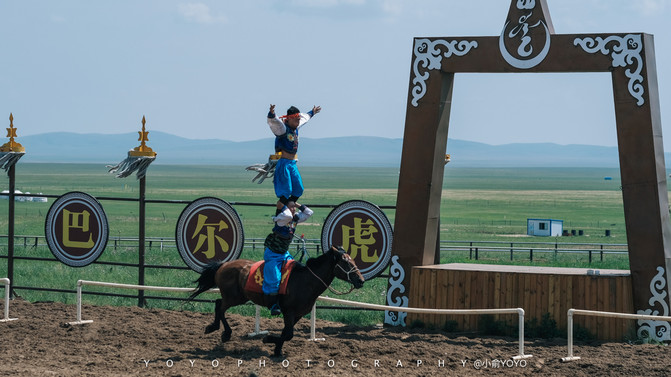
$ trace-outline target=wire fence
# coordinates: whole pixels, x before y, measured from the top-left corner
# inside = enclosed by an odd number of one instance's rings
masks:
[[[510,261],[516,260],[514,257],[527,259],[532,262],[534,261],[534,255],[551,254],[555,256],[564,254],[587,255],[589,265],[597,258],[603,262],[605,256],[614,255],[628,255],[628,244],[594,243],[556,242],[528,242],[524,241],[518,242],[492,241],[447,241],[441,241],[440,246],[441,255],[447,252],[452,252],[463,253],[463,257],[468,253],[469,259],[475,260],[479,260],[482,254],[489,252],[499,254],[501,259],[509,257]]]
[[[534,255],[545,254],[576,254],[588,256],[588,264],[598,259],[600,262],[610,255],[628,255],[628,245],[616,243],[588,243],[566,242],[492,241],[450,240],[440,240],[440,255],[459,255],[474,260],[480,260],[483,253],[496,253],[503,259],[513,260],[523,258],[533,262]],[[169,250],[178,248],[174,237],[145,237],[145,247],[149,249]],[[29,235],[16,235],[14,238],[16,246],[27,248],[48,247],[45,236]],[[108,247],[114,250],[129,248],[137,248],[139,240],[137,237],[127,237],[118,236],[109,238]],[[320,239],[304,239],[306,250],[311,255],[320,255],[322,246]],[[243,250],[264,250],[264,238],[250,238],[245,240]],[[290,251],[300,252],[303,243],[295,238]],[[0,235],[0,245],[7,245],[7,235]]]

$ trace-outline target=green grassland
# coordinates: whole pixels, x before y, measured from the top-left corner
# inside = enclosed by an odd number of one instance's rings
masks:
[[[538,241],[539,237],[526,237],[526,218],[548,218],[564,220],[564,229],[579,229],[585,233],[579,237],[560,237],[559,242],[627,243],[618,169],[531,169],[452,168],[448,165],[445,171],[441,209],[441,240],[506,241]],[[252,183],[253,174],[240,166],[175,166],[156,164],[149,168],[146,184],[146,199],[185,201],[177,203],[147,203],[146,237],[174,238],[177,218],[188,202],[204,196],[218,197],[233,204],[242,219],[246,239],[264,238],[272,226],[271,217],[275,200],[271,182]],[[333,206],[351,199],[365,200],[381,206],[395,206],[398,181],[398,168],[332,168],[300,167],[306,190],[301,202],[314,206],[315,215],[298,229],[309,239],[321,238],[321,225]],[[105,166],[90,164],[17,164],[16,188],[24,192],[59,195],[72,191],[81,191],[97,197],[137,198],[139,185],[135,176],[119,179],[108,173]],[[22,286],[74,289],[77,279],[108,281],[137,284],[137,268],[95,264],[80,268],[71,268],[56,262],[18,260],[15,264],[15,285]],[[110,226],[110,237],[138,237],[138,202],[101,200]],[[48,203],[16,202],[15,234],[43,236],[45,217],[54,199],[50,198]],[[197,274],[189,270],[147,269],[145,285],[192,287]],[[382,313],[330,310],[317,313],[320,318],[365,324],[382,321]],[[384,304],[386,279],[373,279],[362,289],[350,294],[346,299]],[[146,265],[185,266],[176,249],[151,247],[146,252]],[[523,264],[585,267],[585,256],[539,256],[533,262],[516,261]],[[137,247],[115,247],[110,243],[99,260],[137,263]],[[23,290],[17,293],[30,300],[53,300],[74,303],[74,294]],[[148,306],[210,311],[212,304],[192,303],[186,305],[164,300],[148,300]],[[85,302],[94,304],[137,305],[137,299],[85,295]],[[14,255],[52,257],[47,247],[25,247],[18,243]],[[629,268],[626,255],[593,264],[597,268]],[[464,253],[443,253],[440,262],[474,262]],[[505,254],[484,253],[479,261],[487,263],[508,263]],[[245,248],[241,258],[262,259],[262,251]],[[6,234],[9,217],[1,215],[0,234]],[[7,274],[6,259],[0,259],[0,277]],[[8,201],[0,199],[0,213],[7,214]],[[0,256],[7,256],[6,238],[0,246]],[[384,209],[393,225],[395,209]],[[237,311],[251,315],[253,308],[249,305]],[[345,289],[347,285],[338,281],[336,289]],[[112,290],[116,293],[136,294],[132,291]],[[89,288],[97,292],[112,292],[101,288]],[[151,291],[154,296],[175,296]],[[612,233],[610,237],[603,236],[606,229]],[[246,203],[264,203],[268,205],[250,205]],[[9,184],[5,176],[5,190]]]

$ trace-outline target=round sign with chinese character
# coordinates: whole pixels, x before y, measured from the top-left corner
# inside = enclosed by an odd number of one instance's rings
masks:
[[[47,213],[45,225],[45,235],[49,248],[55,257],[65,264],[74,267],[83,267],[93,262],[102,254],[108,241],[109,231],[107,219],[102,207],[94,197],[82,192],[71,192],[63,195],[54,202]]]
[[[244,235],[241,221],[235,209],[228,203],[220,199],[211,197],[204,197],[196,200],[189,204],[182,212],[178,220],[176,228],[176,241],[178,250],[182,258],[189,267],[197,272],[202,272],[207,264],[216,261],[230,261],[238,258],[244,245]]]
[[[393,235],[391,224],[385,214],[377,205],[364,201],[355,200],[345,202],[333,209],[326,219],[323,226],[321,240],[323,250],[327,250],[333,245],[343,247],[354,260],[366,280],[377,276],[386,268],[391,257],[391,250]]]

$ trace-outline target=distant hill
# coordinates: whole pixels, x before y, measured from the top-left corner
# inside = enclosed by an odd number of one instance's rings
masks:
[[[451,166],[470,167],[619,167],[617,148],[585,145],[561,145],[549,143],[525,143],[497,145],[450,139],[446,153],[451,154]],[[46,133],[22,137],[18,141],[28,150],[21,162],[58,162],[67,163],[76,162],[114,164],[126,157],[127,151],[139,145],[137,133],[112,134]],[[266,162],[269,154],[273,152],[273,138],[240,142],[215,139],[188,139],[157,131],[151,131],[148,144],[158,155],[155,164],[186,164],[247,165]],[[402,139],[375,137],[352,136],[346,137],[313,139],[301,138],[299,157],[301,166],[343,166],[396,167],[400,166]]]

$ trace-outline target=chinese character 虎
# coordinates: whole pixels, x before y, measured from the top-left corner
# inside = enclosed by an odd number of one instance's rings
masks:
[[[376,241],[373,234],[378,232],[378,230],[371,219],[364,221],[358,217],[354,217],[354,226],[350,227],[343,224],[342,229],[343,239],[342,245],[344,249],[349,251],[352,259],[356,258],[359,252],[361,253],[361,260],[364,262],[375,262],[379,259],[377,254],[377,250],[369,250],[369,246],[375,243]]]

